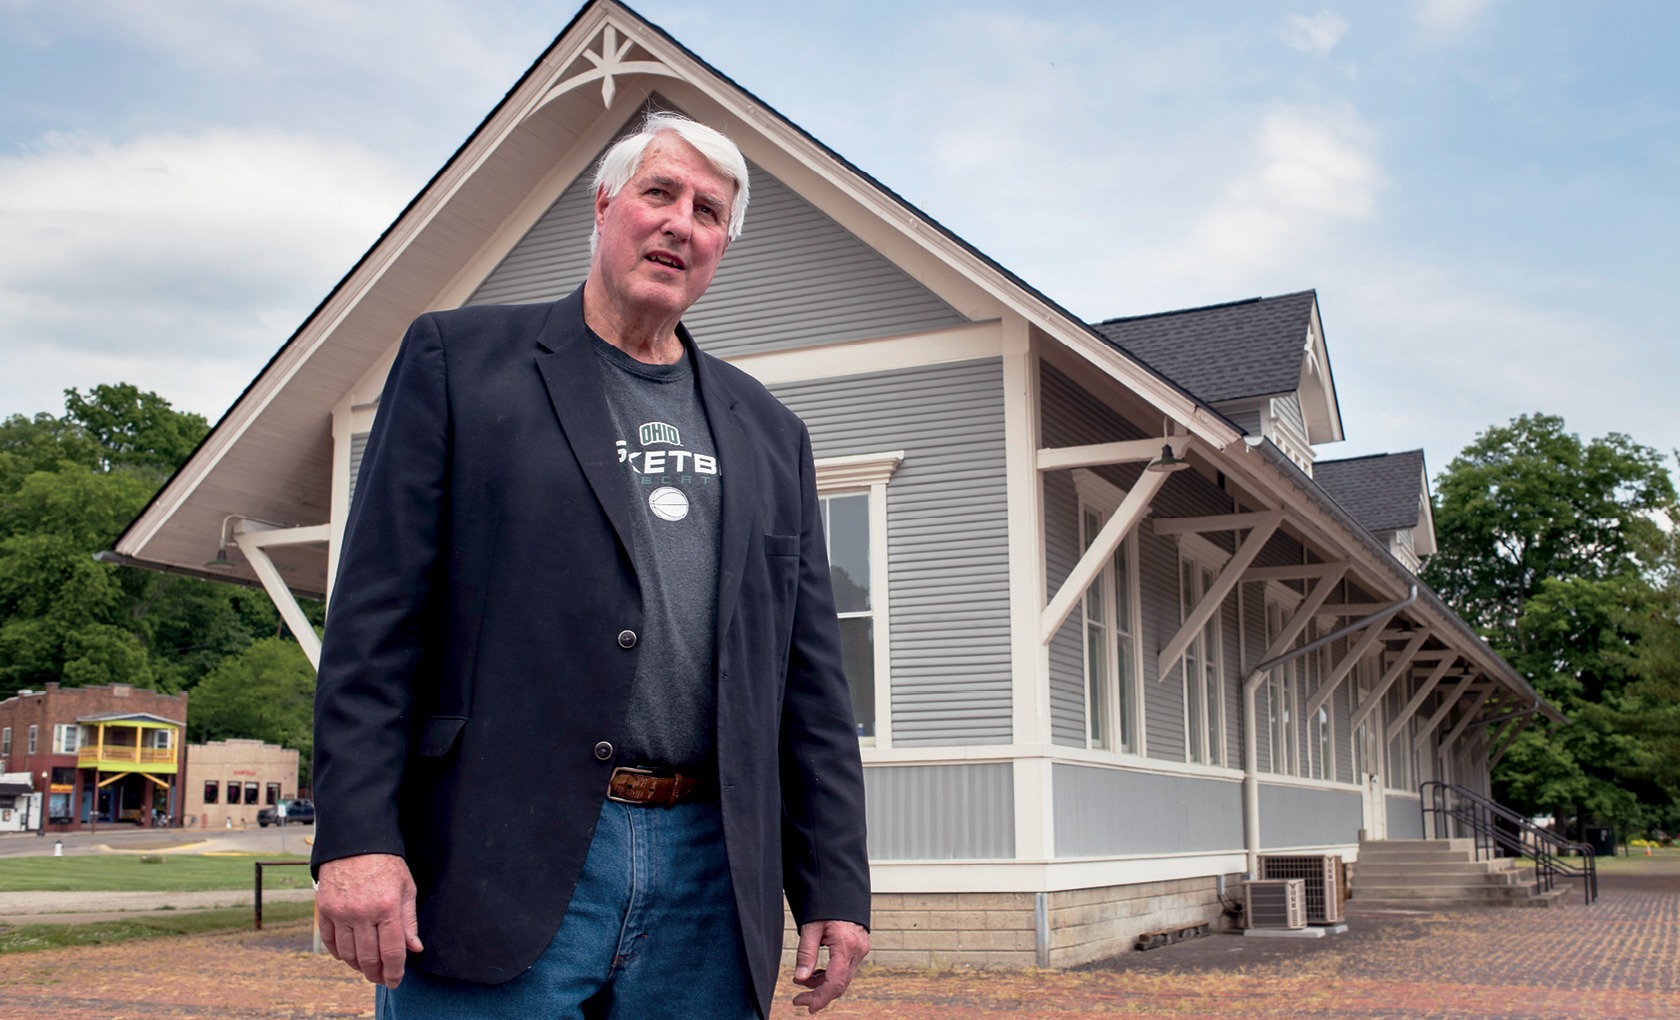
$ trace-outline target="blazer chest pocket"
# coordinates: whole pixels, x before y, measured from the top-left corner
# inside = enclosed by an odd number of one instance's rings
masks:
[[[425,719],[420,735],[418,746],[418,754],[424,758],[435,759],[445,757],[456,744],[467,718],[456,716],[432,716]]]

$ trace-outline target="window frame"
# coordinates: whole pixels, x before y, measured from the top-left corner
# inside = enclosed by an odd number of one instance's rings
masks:
[[[1227,746],[1229,741],[1225,664],[1224,602],[1232,597],[1229,592],[1190,642],[1175,666],[1181,678],[1182,713],[1184,738],[1183,753],[1185,762],[1218,769],[1228,766]],[[1180,626],[1216,583],[1231,554],[1197,534],[1178,535],[1177,580]],[[1191,567],[1192,590],[1185,589],[1186,567]],[[1210,689],[1216,691],[1215,704],[1209,707],[1206,695]],[[1191,662],[1196,662],[1196,685],[1191,685]],[[1193,707],[1197,709],[1198,725],[1192,728]],[[1216,731],[1217,739],[1211,742],[1207,738]]]
[[[1301,776],[1301,745],[1298,712],[1300,702],[1299,677],[1301,661],[1297,657],[1273,667],[1268,673],[1266,684],[1268,707],[1268,771],[1275,775]],[[1266,646],[1271,647],[1297,610],[1304,596],[1281,583],[1268,582],[1264,600]],[[1302,638],[1298,635],[1291,648],[1297,647]],[[1280,762],[1279,747],[1285,752]]]
[[[1306,777],[1322,781],[1336,781],[1334,702],[1333,697],[1322,704],[1313,718],[1302,720],[1307,732]],[[1305,669],[1302,688],[1307,697],[1316,697],[1328,675],[1334,669],[1336,642],[1321,647],[1303,656]],[[1302,638],[1307,644],[1334,631],[1335,621],[1326,617],[1315,616],[1303,631]]]
[[[6,726],[0,729],[0,758],[10,758],[12,751],[12,726]]]
[[[53,728],[53,754],[77,754],[80,748],[81,726],[75,722],[66,724],[55,724]]]
[[[38,745],[38,724],[30,724],[27,733],[27,747],[26,756],[32,756],[37,753]]]
[[[1406,721],[1400,734],[1393,740],[1388,740],[1386,736],[1391,711],[1404,711],[1411,682],[1409,676],[1403,675],[1401,680],[1392,685],[1384,695],[1385,700],[1380,709],[1383,715],[1383,750],[1386,771],[1385,782],[1392,789],[1409,792],[1415,789],[1413,781],[1413,758],[1410,745],[1411,733],[1411,719]],[[1397,740],[1401,749],[1399,754],[1394,753]]]
[[[1383,757],[1378,736],[1381,732],[1383,706],[1379,703],[1364,718],[1359,725],[1350,728],[1350,770],[1356,783],[1368,784],[1371,777],[1383,774]],[[1353,683],[1354,707],[1362,706],[1375,688],[1381,673],[1380,652],[1373,651],[1367,654],[1355,667],[1353,674],[1347,682]]]
[[[871,621],[874,708],[873,735],[858,737],[861,746],[883,748],[892,747],[891,702],[890,614],[887,485],[906,456],[903,450],[818,458],[814,460],[816,490],[819,499],[861,494],[868,496],[870,593],[870,608],[867,613],[857,612],[845,614],[849,618],[868,617]]]
[[[1146,727],[1143,707],[1141,619],[1137,532],[1135,526],[1105,563],[1080,601],[1082,682],[1085,746],[1090,749],[1137,756],[1146,755]],[[1090,470],[1083,468],[1072,471],[1077,498],[1076,534],[1081,556],[1096,535],[1087,533],[1086,513],[1095,514],[1097,530],[1105,526],[1122,501],[1125,492]],[[1103,636],[1102,676],[1093,686],[1090,641],[1093,625]],[[1101,620],[1092,621],[1090,590],[1098,590]],[[1126,577],[1118,577],[1116,558],[1123,556]],[[1093,687],[1099,688],[1101,705],[1093,706]],[[1093,733],[1093,718],[1101,725],[1101,735]],[[1118,648],[1123,637],[1129,650],[1123,655]]]
[[[209,805],[218,804],[220,801],[220,791],[221,783],[217,780],[205,780],[203,790],[202,803]]]

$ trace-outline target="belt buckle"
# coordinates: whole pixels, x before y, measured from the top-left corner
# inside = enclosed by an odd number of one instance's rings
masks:
[[[636,775],[653,777],[657,774],[653,769],[625,766],[615,767],[609,778],[607,789],[607,800],[615,802],[640,805],[648,802],[644,800],[635,800],[618,796],[614,794],[612,789],[613,783],[621,773],[631,775]]]

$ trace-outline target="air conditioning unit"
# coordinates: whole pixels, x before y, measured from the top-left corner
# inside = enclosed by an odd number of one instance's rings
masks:
[[[1261,879],[1302,879],[1305,884],[1306,912],[1308,923],[1333,924],[1344,921],[1344,892],[1346,888],[1345,864],[1338,855],[1262,855],[1259,860]]]
[[[1306,927],[1305,883],[1299,879],[1281,880],[1254,880],[1244,883],[1245,925],[1249,928],[1284,929],[1301,929]]]

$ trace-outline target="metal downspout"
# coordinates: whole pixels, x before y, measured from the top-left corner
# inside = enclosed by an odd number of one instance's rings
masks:
[[[1243,809],[1248,874],[1251,879],[1258,876],[1258,859],[1260,852],[1260,818],[1258,784],[1257,728],[1255,708],[1256,694],[1267,673],[1277,666],[1304,655],[1336,640],[1392,617],[1417,601],[1420,595],[1419,588],[1413,584],[1407,597],[1377,612],[1346,625],[1323,637],[1259,664],[1250,673],[1243,686],[1244,749]]]

